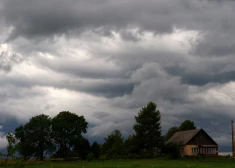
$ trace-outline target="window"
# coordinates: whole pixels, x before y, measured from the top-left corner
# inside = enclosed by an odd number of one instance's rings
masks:
[[[198,148],[192,148],[192,152],[193,154],[197,154],[198,152]]]
[[[216,148],[207,148],[206,151],[207,154],[216,154]]]

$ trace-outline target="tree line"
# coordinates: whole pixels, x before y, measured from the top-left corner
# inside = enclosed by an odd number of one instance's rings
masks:
[[[107,159],[130,158],[150,158],[160,154],[166,147],[165,142],[176,132],[186,130],[195,129],[193,121],[187,120],[183,122],[180,126],[171,127],[166,134],[162,137],[161,128],[161,115],[159,110],[157,110],[157,104],[150,102],[140,110],[137,116],[135,116],[135,123],[133,127],[135,133],[126,139],[125,140],[120,130],[115,130],[105,137],[103,144],[99,144],[95,141],[94,143],[90,144],[89,140],[84,137],[84,135],[87,131],[88,123],[83,116],[78,116],[77,114],[66,111],[61,112],[53,118],[51,118],[47,115],[42,114],[31,118],[27,123],[16,128],[14,133],[8,133],[6,137],[8,141],[7,154],[4,155],[6,159],[15,157],[16,155],[22,157],[25,161],[31,158],[36,158],[42,162],[46,156],[50,156],[52,158],[63,158],[67,160],[72,158],[89,159],[87,160],[96,159]]]

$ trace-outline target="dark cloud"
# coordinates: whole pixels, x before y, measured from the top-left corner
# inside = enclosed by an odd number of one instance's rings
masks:
[[[234,57],[235,49],[235,19],[233,15],[235,7],[235,1],[205,0],[197,0],[193,1],[183,0],[148,0],[144,1],[138,0],[121,1],[107,0],[42,0],[38,1],[22,0],[0,0],[0,71],[0,120],[4,126],[4,132],[11,131],[18,123],[8,119],[14,116],[23,123],[33,116],[42,113],[53,116],[63,109],[74,111],[78,114],[86,117],[90,124],[87,136],[101,140],[105,136],[114,129],[119,129],[124,132],[125,137],[133,133],[134,116],[138,114],[139,110],[150,101],[156,102],[161,112],[163,133],[171,126],[178,125],[185,119],[194,120],[196,125],[203,128],[221,145],[227,145],[230,137],[229,128],[229,120],[234,117],[234,81],[235,61]],[[5,143],[3,135],[1,139]]]
[[[15,127],[16,128],[22,124],[23,124],[25,123],[20,123],[17,119],[13,117],[11,117],[7,118],[2,124],[1,122],[2,127],[1,131],[6,133],[10,132],[14,132],[15,131]]]
[[[148,30],[153,31],[158,34],[172,32],[174,27],[187,28],[199,27],[204,29],[213,28],[213,23],[217,21],[209,20],[214,14],[211,6],[217,9],[221,8],[221,4],[227,4],[225,2],[218,4],[211,3],[207,1],[193,1],[177,0],[173,2],[168,0],[166,1],[158,1],[148,0],[144,2],[139,0],[135,1],[132,0],[123,2],[121,1],[97,1],[69,0],[65,2],[61,0],[50,0],[52,1],[41,0],[40,2],[24,0],[25,1],[9,0],[3,0],[3,10],[2,12],[6,21],[10,25],[15,27],[9,39],[13,39],[19,36],[31,37],[40,36],[45,36],[58,34],[69,33],[72,31],[78,31],[80,32],[89,29],[94,30],[102,28],[109,30],[122,30],[129,27],[135,28],[138,27],[143,30]],[[232,2],[227,2],[229,6]],[[185,13],[191,13],[189,15]]]

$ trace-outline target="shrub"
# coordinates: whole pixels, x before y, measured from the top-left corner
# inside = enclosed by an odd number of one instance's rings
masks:
[[[181,157],[180,152],[180,144],[176,143],[171,143],[167,144],[164,148],[164,152],[168,155],[170,155],[170,158],[173,159],[179,159]]]
[[[93,153],[90,152],[87,156],[87,159],[89,162],[92,161],[93,157],[94,157]]]

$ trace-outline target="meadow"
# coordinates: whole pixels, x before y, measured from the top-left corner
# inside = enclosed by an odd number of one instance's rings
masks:
[[[30,162],[25,164],[24,167],[27,168],[235,168],[235,161],[230,158],[220,157],[216,158],[212,158],[200,159],[193,158],[195,159],[188,159],[172,160],[160,158],[155,159],[137,160],[117,160],[97,161],[93,161],[89,162],[85,161],[81,161],[65,162],[67,161],[59,162],[53,162],[49,161],[45,162]],[[5,166],[8,167],[20,167],[16,165],[14,166]]]

